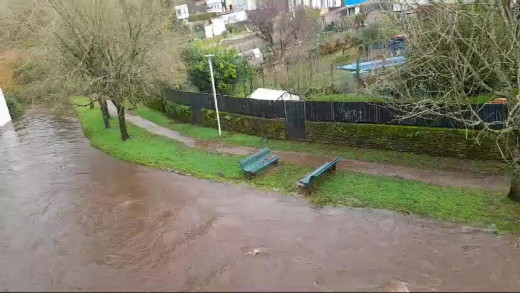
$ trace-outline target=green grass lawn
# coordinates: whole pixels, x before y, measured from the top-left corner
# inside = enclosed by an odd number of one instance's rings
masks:
[[[453,164],[453,159],[439,157],[421,154],[408,153],[373,149],[364,149],[341,146],[334,146],[312,143],[273,140],[255,136],[237,133],[223,131],[223,141],[228,144],[260,148],[267,147],[274,150],[306,152],[308,153],[332,156],[341,156],[347,159],[354,159],[373,162],[429,169],[463,171],[479,172],[489,174],[502,174],[508,169],[505,165],[498,162],[474,160],[468,161],[470,166],[462,166],[457,164]],[[159,125],[178,131],[183,134],[189,136],[202,140],[218,140],[218,131],[215,129],[188,124],[176,123],[167,117],[164,113],[144,107],[141,107],[133,112],[142,117]]]
[[[319,180],[309,201],[319,205],[347,206],[389,209],[405,213],[412,213],[428,217],[483,227],[496,226],[499,231],[520,233],[520,206],[497,194],[483,191],[431,185],[423,183],[395,178],[363,175],[346,172],[336,172]],[[81,106],[77,111],[86,136],[90,139],[93,146],[119,159],[133,163],[191,174],[197,177],[222,181],[245,182],[253,186],[268,190],[274,190],[284,194],[292,194],[297,192],[296,181],[311,170],[306,167],[282,163],[275,168],[261,174],[251,181],[245,180],[237,162],[243,157],[218,154],[187,147],[175,141],[149,133],[145,130],[129,124],[128,128],[131,139],[125,142],[121,142],[116,121],[111,121],[113,128],[105,130],[97,108],[93,110]],[[212,133],[204,129],[191,130],[201,136],[210,137]],[[155,113],[157,121],[169,122],[165,118]]]

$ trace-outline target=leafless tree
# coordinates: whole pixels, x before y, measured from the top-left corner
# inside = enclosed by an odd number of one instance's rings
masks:
[[[263,8],[251,11],[248,12],[248,18],[249,24],[255,28],[257,32],[257,36],[263,40],[266,44],[268,48],[271,52],[275,52],[275,29],[278,13],[274,8],[270,7],[271,8]]]
[[[150,97],[152,90],[156,88],[158,80],[167,78],[169,71],[166,67],[165,53],[178,46],[173,44],[172,16],[173,10],[167,1],[161,0],[142,1],[138,0],[24,0],[11,6],[11,12],[0,19],[9,29],[8,40],[32,49],[34,57],[24,68],[37,67],[42,73],[39,77],[39,84],[56,88],[55,95],[68,99],[69,95],[88,95],[95,98],[99,103],[106,128],[110,127],[107,100],[112,100],[118,111],[119,128],[122,140],[127,140],[129,136],[126,126],[125,113],[126,106],[139,103]],[[36,88],[32,84],[27,88]]]
[[[468,136],[479,143],[485,138],[494,137],[504,160],[511,164],[514,170],[509,198],[520,201],[520,23],[519,4],[513,1],[486,0],[468,4],[448,4],[440,2],[418,10],[416,14],[399,15],[397,23],[407,38],[407,64],[379,75],[375,90],[390,93],[394,96],[393,106],[402,114],[400,118],[419,118],[434,119],[445,117],[457,122],[467,129]],[[474,95],[485,93],[493,96],[507,99],[507,114],[503,121],[491,121],[480,114],[483,105],[474,105]]]
[[[309,45],[317,38],[317,32],[319,25],[319,12],[315,10],[301,7],[297,8],[293,14],[281,14],[272,6],[267,8],[259,9],[248,13],[250,24],[257,30],[257,36],[261,38],[267,45],[269,56],[268,66],[275,69],[277,63],[280,66],[288,66],[292,59],[302,59],[309,49]],[[291,56],[287,57],[287,52],[291,52]]]

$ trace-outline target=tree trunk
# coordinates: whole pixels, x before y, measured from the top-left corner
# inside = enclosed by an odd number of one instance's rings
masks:
[[[106,130],[107,129],[111,128],[110,123],[110,114],[108,108],[107,100],[104,98],[99,98],[98,101],[104,122]]]
[[[125,112],[125,108],[122,103],[116,103],[114,102],[118,112],[118,119],[120,132],[122,141],[125,141],[129,139],[130,138],[127,130]]]
[[[516,164],[513,174],[511,183],[511,187],[508,196],[511,200],[515,201],[520,202],[520,165]]]

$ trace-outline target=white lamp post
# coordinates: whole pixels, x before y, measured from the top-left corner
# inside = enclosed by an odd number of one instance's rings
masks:
[[[215,55],[207,55],[204,57],[207,57],[209,62],[210,70],[212,85],[214,100],[216,113],[218,126],[219,136],[220,137],[222,136],[220,120],[218,106],[216,92],[214,77],[213,70],[212,61],[212,57]]]

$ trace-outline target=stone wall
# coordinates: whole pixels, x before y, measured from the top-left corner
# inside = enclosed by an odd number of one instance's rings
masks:
[[[480,146],[470,139],[466,139],[466,131],[461,129],[439,128],[433,128],[413,126],[404,126],[372,124],[326,122],[306,122],[306,136],[308,141],[337,144],[355,147],[382,149],[427,154],[439,156],[480,159],[501,159],[501,155],[495,143],[493,138],[484,139]]]
[[[306,141],[335,145],[342,145],[354,147],[381,149],[452,157],[478,159],[501,159],[501,155],[496,146],[494,138],[485,138],[479,146],[471,140],[466,138],[466,131],[458,129],[421,127],[415,126],[403,126],[376,124],[325,122],[308,122],[306,124]],[[226,130],[275,139],[287,139],[287,131],[285,119],[271,119],[220,112],[222,129]],[[166,102],[166,112],[169,117],[178,121],[188,123],[192,123],[192,114],[191,107],[177,104],[172,102]],[[209,127],[217,127],[216,115],[215,111],[204,109],[202,113],[202,125]]]

